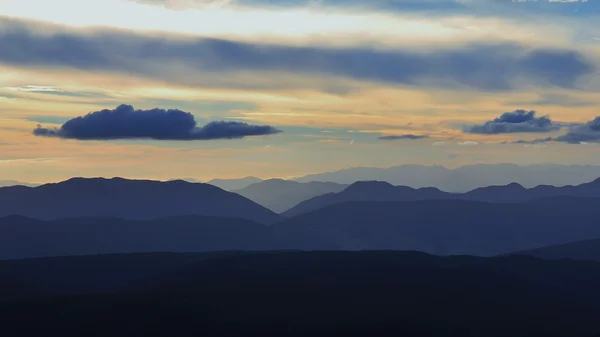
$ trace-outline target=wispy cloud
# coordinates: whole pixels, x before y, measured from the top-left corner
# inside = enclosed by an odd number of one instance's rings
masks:
[[[5,89],[12,91],[37,92],[57,92],[61,91],[54,87],[50,86],[49,86],[27,85],[26,86],[18,87],[5,87]]]
[[[405,134],[403,135],[396,135],[382,136],[378,138],[381,140],[415,140],[429,138],[429,136],[427,135],[417,135],[409,134]]]
[[[271,88],[278,88],[281,84],[272,73],[283,73],[309,76],[338,78],[398,85],[452,87],[466,87],[476,90],[513,90],[524,84],[569,88],[575,87],[579,79],[594,72],[596,67],[577,51],[552,49],[535,49],[512,43],[474,44],[452,48],[431,49],[426,52],[406,50],[380,50],[364,48],[293,47],[284,45],[256,44],[214,39],[190,39],[154,36],[112,31],[98,31],[93,34],[79,33],[73,30],[65,30],[55,34],[40,34],[26,25],[4,22],[10,28],[0,35],[0,63],[21,67],[40,67],[67,68],[98,72],[124,73],[187,85],[200,85],[212,81],[221,81],[235,74],[252,72],[270,74],[262,80],[272,79]],[[236,86],[234,80],[227,86]]]
[[[457,142],[457,145],[464,146],[475,146],[479,145],[479,143],[475,141],[464,141],[460,142]]]

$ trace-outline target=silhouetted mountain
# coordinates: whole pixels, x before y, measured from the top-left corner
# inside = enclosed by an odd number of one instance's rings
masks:
[[[242,219],[193,216],[184,216],[145,221],[136,221],[111,218],[76,218],[48,221],[35,220],[19,216],[0,218],[0,259],[8,259],[34,257],[121,253],[165,251],[182,252],[192,252],[234,250],[302,249],[311,247],[319,241],[315,240],[305,244],[299,239],[283,236],[273,237],[272,231],[266,226]]]
[[[465,165],[455,169],[448,169],[442,166],[406,165],[384,168],[357,167],[331,172],[309,175],[296,179],[300,182],[317,181],[325,181],[343,184],[351,184],[358,181],[384,181],[396,185],[401,185],[415,188],[430,187],[435,187],[448,192],[460,193],[469,191],[476,188],[494,185],[505,185],[515,182],[529,188],[544,184],[558,186],[583,184],[598,178],[600,170],[599,166],[579,165],[542,165],[520,166],[512,164]]]
[[[547,261],[524,256],[481,258],[464,256],[444,258],[413,252],[372,252],[280,252],[252,253],[115,255],[10,261],[0,261],[0,274],[14,275],[32,288],[44,289],[47,295],[66,297],[42,298],[26,294],[27,300],[0,303],[0,336],[79,336],[240,336],[398,336],[431,337],[447,336],[474,337],[589,337],[599,330],[600,302],[600,263],[576,261]]]
[[[600,198],[600,178],[593,181],[576,186],[566,186],[558,187],[546,185],[542,185],[528,189],[516,183],[512,183],[505,186],[492,186],[480,188],[474,190],[460,195],[460,198],[483,201],[498,202],[520,202],[531,201],[536,199],[554,197],[566,197],[589,198]]]
[[[334,183],[324,182],[314,182],[302,183],[279,179],[271,179],[254,184],[242,189],[233,191],[257,203],[278,213],[285,211],[303,201],[323,194],[339,192],[348,186]]]
[[[528,189],[515,182],[504,186],[492,186],[480,188],[461,194],[454,194],[441,191],[435,188],[427,188],[415,189],[403,186],[394,186],[386,182],[368,181],[354,183],[339,193],[330,193],[306,200],[286,211],[283,215],[289,217],[307,213],[328,206],[351,201],[406,201],[436,199],[453,199],[492,202],[512,203],[519,202],[535,202],[560,206],[568,204],[577,207],[582,207],[581,203],[588,204],[600,202],[595,198],[600,198],[600,179],[576,186],[567,186],[559,187],[543,185]],[[589,200],[580,200],[584,198]]]
[[[437,254],[461,254],[492,255],[506,253],[573,241],[600,237],[600,228],[597,221],[597,207],[578,208],[554,207],[525,203],[491,203],[457,200],[425,200],[408,202],[348,202],[327,207],[289,219],[275,225],[276,229],[284,232],[286,236],[303,238],[307,241],[318,239],[345,250],[383,249],[388,250],[417,250]]]
[[[33,188],[19,186],[0,188],[0,216],[19,215],[40,219],[54,219],[74,217],[114,217],[140,220],[179,215],[195,215],[236,217],[248,219],[263,223],[273,223],[280,217],[267,209],[239,195],[224,191],[217,187],[206,184],[194,184],[179,180],[166,182],[139,180],[129,180],[118,178],[109,179],[97,178],[90,179],[74,178],[57,184],[48,184]]]
[[[451,194],[439,190],[435,188],[424,188],[418,189],[402,186],[394,186],[386,182],[372,181],[366,181],[362,182],[357,182],[351,185],[339,193],[329,193],[306,200],[288,210],[282,214],[287,217],[291,217],[323,208],[332,205],[353,201],[410,201],[432,199],[441,199],[450,198]]]
[[[528,255],[545,259],[564,259],[587,260],[591,260],[600,261],[600,239],[594,239],[590,240],[586,240],[568,243],[539,248],[531,250],[514,253],[513,255]]]
[[[32,187],[37,186],[37,184],[27,183],[11,180],[0,180],[0,189],[1,187],[20,186],[25,186]]]
[[[215,179],[211,180],[207,183],[220,188],[227,191],[230,191],[242,189],[251,185],[262,181],[262,179],[254,177],[244,177],[246,178],[232,179]]]

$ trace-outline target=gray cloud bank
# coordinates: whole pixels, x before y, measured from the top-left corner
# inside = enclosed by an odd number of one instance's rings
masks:
[[[566,134],[555,137],[551,137],[529,140],[520,140],[509,142],[507,143],[518,144],[539,144],[549,142],[561,142],[573,144],[592,143],[600,143],[600,116],[585,123],[575,124],[571,124]]]
[[[199,128],[192,113],[176,110],[153,109],[147,110],[136,110],[132,105],[121,105],[111,111],[107,109],[89,113],[84,116],[77,117],[67,121],[59,128],[46,128],[39,126],[32,133],[37,136],[56,137],[68,139],[89,140],[143,139],[170,140],[206,140],[243,138],[249,136],[269,135],[282,132],[271,126],[265,125],[253,125],[232,121],[219,121],[209,123]]]
[[[519,88],[521,84],[567,88],[576,88],[581,77],[595,73],[595,67],[584,55],[574,50],[562,49],[534,48],[512,43],[473,44],[448,48],[432,48],[426,51],[404,50],[381,50],[360,47],[346,48],[308,47],[236,42],[227,40],[184,38],[172,35],[146,35],[124,31],[110,30],[80,31],[52,26],[47,26],[0,18],[0,64],[18,67],[72,69],[99,72],[121,73],[187,85],[218,85],[234,73],[260,72],[267,73],[284,73],[309,76],[314,75],[402,85],[449,87],[453,86],[466,87],[477,90],[511,90]],[[273,79],[272,88],[281,88],[282,82]],[[232,81],[227,86],[243,85]],[[52,35],[41,31],[55,31]]]
[[[549,132],[559,130],[562,126],[558,124],[554,124],[549,116],[536,116],[536,111],[516,110],[512,112],[507,112],[496,118],[479,125],[474,125],[466,127],[464,131],[468,133],[479,134],[492,134],[515,133],[526,133]]]
[[[596,117],[596,118],[586,123],[578,125],[575,125],[569,128],[568,132],[564,135],[558,136],[552,140],[562,142],[572,143],[576,144],[584,142],[600,142],[600,117]]]

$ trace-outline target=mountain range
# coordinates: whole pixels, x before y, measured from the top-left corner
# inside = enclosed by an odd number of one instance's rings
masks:
[[[250,176],[250,177],[241,178],[237,179],[213,179],[207,182],[206,183],[220,188],[227,191],[230,191],[242,189],[251,185],[262,181],[262,179]],[[193,182],[199,182],[198,180]]]
[[[38,186],[37,184],[21,182],[12,180],[0,180],[0,189],[1,187],[20,186],[24,186],[33,187]]]
[[[279,215],[237,194],[225,191],[209,184],[191,183],[179,180],[166,182],[143,180],[130,180],[119,178],[108,179],[100,178],[73,178],[63,182],[43,185],[36,187],[17,186],[0,188],[0,216],[21,215],[33,218],[48,220],[77,217],[113,217],[126,219],[143,220],[182,215],[198,215],[245,218],[261,223],[271,223],[279,220]]]
[[[556,206],[561,206],[561,200],[567,203],[573,202],[575,198],[592,198],[586,201],[577,199],[577,201],[587,203],[594,203],[596,198],[600,198],[600,178],[590,182],[575,186],[563,186],[559,187],[546,185],[542,185],[528,189],[517,183],[512,183],[502,186],[491,186],[480,188],[464,193],[452,193],[444,192],[436,188],[421,188],[417,189],[404,186],[394,186],[386,182],[372,181],[356,182],[339,193],[329,193],[306,200],[281,214],[290,217],[313,211],[329,206],[346,202],[357,201],[409,201],[439,199],[468,200],[477,201],[507,203],[535,202],[544,203],[552,203]]]
[[[461,166],[456,168],[448,168],[437,165],[416,165],[408,164],[388,168],[366,167],[353,167],[330,172],[311,174],[295,178],[285,179],[302,183],[317,182],[331,182],[343,185],[347,185],[360,181],[384,181],[394,185],[401,185],[415,188],[434,187],[447,192],[462,193],[481,187],[496,185],[505,185],[515,182],[525,187],[530,188],[540,185],[551,185],[555,186],[576,185],[592,181],[600,176],[600,166],[588,165],[565,165],[553,164],[524,166],[513,164],[477,164]],[[228,191],[240,190],[264,180],[256,177],[246,177],[233,179],[215,179],[208,181],[204,181],[192,178],[183,179],[190,182],[204,182],[221,188]]]
[[[490,256],[534,249],[546,246],[600,238],[600,227],[596,222],[600,197],[600,179],[583,185],[558,187],[544,186],[528,189],[516,184],[483,188],[462,194],[452,194],[433,188],[416,189],[379,182],[357,182],[339,192],[322,195],[301,203],[281,216],[237,194],[206,184],[177,181],[163,182],[120,179],[73,178],[64,182],[31,188],[23,186],[0,188],[0,258],[40,257],[44,256],[165,251],[188,252],[230,250],[416,250],[441,255],[464,254]],[[274,181],[267,183],[290,186],[288,193],[293,194],[297,183]],[[343,186],[316,183],[327,188],[343,188]]]
[[[259,224],[249,220],[219,217],[185,216],[163,218],[146,221],[88,217],[46,221],[14,216],[0,218],[0,259],[115,253],[134,253],[160,251],[191,252],[234,250],[415,250],[441,255],[466,254],[484,256],[492,256],[582,240],[600,238],[600,227],[596,222],[597,207],[554,207],[525,203],[505,204],[458,200],[424,200],[403,202],[352,202],[335,205],[269,225]]]
[[[453,169],[441,166],[413,165],[404,165],[387,168],[361,167],[351,168],[330,172],[308,175],[294,179],[299,182],[307,182],[316,181],[333,182],[341,184],[351,184],[358,181],[368,181],[372,180],[383,181],[396,185],[401,185],[415,188],[434,187],[446,192],[463,193],[481,187],[496,185],[505,185],[515,182],[529,188],[541,185],[551,185],[558,186],[582,184],[594,180],[600,176],[600,167],[589,165],[539,165],[521,166],[513,164],[476,164],[463,166]]]

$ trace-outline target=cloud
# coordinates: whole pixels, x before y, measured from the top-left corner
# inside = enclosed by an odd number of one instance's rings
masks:
[[[465,141],[461,142],[456,143],[461,146],[475,146],[479,145],[479,143],[474,141]]]
[[[547,138],[538,139],[528,140],[520,140],[504,142],[504,144],[517,144],[532,145],[536,145],[545,143],[551,141],[553,141],[553,138],[549,137]]]
[[[29,116],[25,118],[25,119],[29,121],[40,123],[58,124],[62,124],[66,122],[71,119],[70,117],[58,116]]]
[[[514,110],[516,111],[503,113],[501,116],[496,118],[481,125],[475,125],[466,127],[464,131],[468,133],[479,134],[492,134],[515,133],[527,133],[548,132],[555,131],[561,128],[561,125],[554,124],[549,116],[544,116],[536,117],[536,112],[532,110],[531,111],[521,110]]]
[[[59,128],[46,128],[39,126],[32,132],[37,136],[56,137],[68,139],[91,140],[138,139],[177,140],[202,140],[242,138],[249,136],[269,135],[281,132],[273,127],[266,125],[261,126],[232,121],[219,121],[209,123],[199,128],[192,113],[176,110],[153,109],[147,110],[136,110],[130,105],[121,105],[111,111],[107,109],[89,113],[84,116],[77,117],[67,121]]]
[[[566,94],[552,93],[545,94],[540,94],[537,99],[531,100],[514,100],[508,101],[504,104],[513,106],[517,105],[550,106],[573,107],[581,107],[594,106],[600,104],[591,100],[570,95]]]
[[[592,120],[585,123],[576,124],[572,124],[569,128],[566,134],[555,137],[551,137],[531,140],[520,140],[508,142],[514,144],[527,144],[531,145],[542,144],[549,142],[563,142],[573,144],[577,144],[600,143],[600,116]]]
[[[233,78],[234,74],[265,73],[261,80],[273,88],[280,88],[282,83],[271,74],[283,74],[317,76],[320,82],[325,77],[414,86],[466,87],[478,90],[512,90],[528,84],[554,87],[575,88],[580,78],[595,71],[594,65],[579,52],[563,49],[537,49],[513,43],[471,44],[453,47],[431,47],[427,50],[409,50],[377,49],[358,47],[337,48],[320,46],[294,46],[238,42],[229,40],[188,38],[173,36],[147,35],[125,31],[97,30],[92,33],[54,27],[45,29],[56,33],[41,33],[41,29],[16,20],[0,20],[0,32],[0,63],[16,67],[72,69],[117,74],[127,74],[185,85],[216,85],[239,86],[244,84]],[[296,85],[307,85],[301,81]]]
[[[544,13],[573,16],[590,16],[600,13],[600,7],[594,1],[576,0],[476,0],[403,0],[370,1],[360,0],[267,0],[130,0],[136,2],[163,6],[174,9],[195,8],[205,6],[224,6],[267,7],[276,9],[301,8],[323,8],[327,10],[353,9],[367,11],[372,10],[390,12],[396,11],[404,13],[409,12],[426,12],[430,15],[453,14],[470,14],[496,16],[511,14],[512,15],[532,13],[540,14]]]
[[[56,92],[61,91],[56,88],[51,86],[47,86],[29,85],[25,85],[27,86],[17,87],[5,87],[5,89],[13,91],[36,92]]]
[[[554,141],[561,142],[565,142],[573,144],[592,143],[596,143],[600,142],[600,117],[596,117],[596,118],[586,123],[572,126],[569,128],[567,133],[552,139]]]
[[[419,135],[407,134],[403,134],[405,135],[400,135],[382,136],[378,138],[381,140],[415,140],[429,138],[429,136],[427,135]]]

